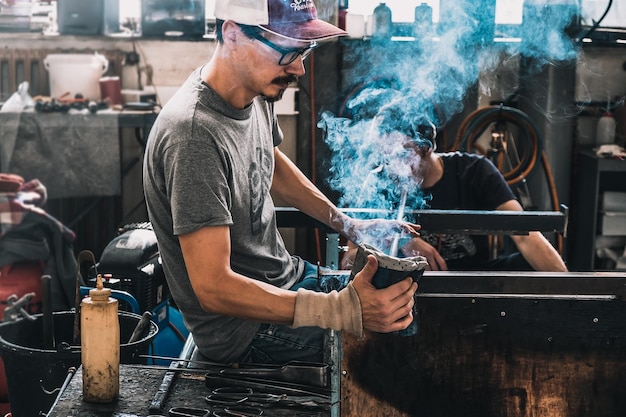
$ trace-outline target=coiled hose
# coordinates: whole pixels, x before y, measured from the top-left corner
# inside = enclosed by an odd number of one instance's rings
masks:
[[[527,179],[535,172],[539,155],[549,190],[553,210],[559,211],[560,207],[553,174],[543,147],[542,139],[529,118],[525,113],[518,109],[502,105],[482,107],[476,110],[467,116],[460,126],[452,149],[470,152],[477,151],[489,158],[494,162],[503,175],[508,185],[512,188],[525,184]],[[487,149],[477,141],[490,126],[492,134],[491,147]],[[515,126],[519,131],[514,141],[508,141],[507,136],[511,126]],[[517,161],[511,161],[507,152],[511,147],[517,152],[522,151],[516,155]],[[557,246],[558,252],[562,253],[562,234],[557,234],[558,238]],[[505,170],[505,162],[511,162],[510,169]]]

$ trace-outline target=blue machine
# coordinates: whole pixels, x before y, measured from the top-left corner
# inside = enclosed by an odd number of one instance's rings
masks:
[[[95,284],[96,275],[100,274],[106,287],[112,289],[112,296],[120,300],[120,309],[140,314],[149,311],[152,315],[152,320],[158,326],[159,331],[150,348],[150,356],[178,357],[189,335],[181,314],[171,300],[160,258],[156,238],[150,223],[136,223],[124,227],[120,232],[104,249],[100,260],[89,272],[88,286],[81,287],[81,295],[85,296]],[[169,361],[153,359],[149,364],[168,365]]]

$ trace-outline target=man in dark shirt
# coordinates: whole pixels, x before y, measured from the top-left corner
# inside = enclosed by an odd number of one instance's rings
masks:
[[[427,208],[445,210],[501,210],[524,211],[501,173],[490,160],[480,155],[459,152],[441,153],[436,152],[432,140],[424,140],[421,134],[408,129],[389,129],[381,133],[383,140],[399,140],[399,134],[402,138],[403,148],[409,152],[404,156],[416,183],[421,183],[420,195],[415,197],[420,200],[424,197],[428,199]],[[428,262],[427,270],[529,270],[559,272],[566,272],[567,268],[558,252],[541,232],[535,231],[525,235],[511,235],[516,251],[491,259],[489,237],[485,235],[447,234],[429,234],[427,230],[422,230],[419,237],[412,238],[401,250],[403,256],[425,256]],[[342,268],[350,268],[355,249],[349,244],[350,249],[342,260]]]
[[[447,210],[503,210],[522,211],[523,209],[500,172],[489,159],[479,155],[459,152],[437,153],[430,149],[424,149],[420,170],[424,178],[423,189],[424,194],[432,196],[428,208]],[[485,235],[447,234],[431,234],[423,230],[419,238],[412,239],[411,243],[404,249],[407,254],[416,251],[427,258],[431,269],[436,270],[519,270],[566,271],[566,266],[558,253],[544,236],[539,232],[531,232],[527,235],[516,235],[510,236],[518,250],[491,260],[490,252],[489,237]]]

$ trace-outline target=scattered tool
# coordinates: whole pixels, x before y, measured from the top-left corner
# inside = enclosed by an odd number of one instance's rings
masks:
[[[4,321],[14,321],[22,317],[30,321],[35,321],[36,317],[32,316],[25,310],[25,306],[35,297],[35,293],[31,292],[24,295],[20,298],[15,294],[13,294],[7,298],[7,303],[8,307],[5,308],[4,313]]]
[[[245,392],[240,390],[250,390],[269,399],[281,398],[288,403],[289,401],[296,402],[301,406],[328,409],[332,406],[332,402],[330,398],[331,392],[330,390],[309,386],[282,382],[277,382],[259,379],[243,379],[221,376],[215,376],[208,374],[205,377],[205,385],[213,390],[214,395],[211,399],[215,400],[215,393],[219,394],[221,398],[226,394],[223,387],[228,387],[236,393],[238,389],[240,393]],[[270,393],[274,397],[267,397]]]
[[[175,378],[178,371],[184,369],[184,361],[190,357],[192,353],[194,345],[192,338],[188,338],[181,351],[180,357],[180,361],[176,360],[170,364],[169,370],[165,375],[149,407],[149,412],[152,414],[160,414],[162,410]]]
[[[43,343],[44,349],[55,349],[54,323],[53,318],[52,302],[51,275],[43,275],[41,278],[42,300],[42,315],[43,323],[42,327],[43,333]]]
[[[76,372],[76,368],[74,367],[69,367],[67,373],[67,375],[56,397],[54,402],[50,408],[50,410],[54,409],[57,404],[59,401],[63,393],[64,393],[72,378]],[[48,416],[48,414],[45,415]]]
[[[142,316],[142,317],[137,324],[130,337],[128,343],[132,343],[136,342],[140,340],[149,324],[153,314],[149,311],[145,311]]]
[[[329,401],[316,395],[299,395],[275,394],[260,392],[255,392],[252,388],[240,387],[223,387],[215,389],[205,398],[208,404],[214,407],[248,406],[253,408],[260,407],[283,406],[294,407],[327,408]]]
[[[143,358],[175,361],[179,361],[200,366],[208,373],[212,375],[222,375],[232,377],[251,377],[259,379],[268,379],[274,381],[280,381],[326,388],[328,385],[328,377],[329,367],[326,363],[295,361],[292,361],[282,365],[242,363],[227,364],[207,361],[191,360],[183,360],[173,357],[146,355],[138,355]]]
[[[150,405],[149,409],[150,413],[156,414],[161,412],[175,378],[176,374],[176,370],[181,368],[182,364],[178,362],[174,362],[169,366],[170,370],[166,373],[157,392],[154,397]]]
[[[280,381],[289,382],[320,387],[327,387],[328,381],[328,365],[321,363],[313,363],[293,361],[281,366],[261,365],[257,365],[249,367],[231,368],[220,369],[219,374],[227,376],[238,377],[251,377],[261,379],[269,379],[275,381]]]
[[[194,408],[184,407],[174,407],[168,410],[168,415],[171,417],[211,417],[212,415],[211,411],[207,409]]]
[[[92,266],[96,267],[96,262],[94,254],[90,251],[84,250],[78,254],[77,261],[77,267],[75,289],[75,312],[73,332],[73,343],[76,345],[80,344],[80,307],[82,296],[81,298],[80,288],[84,283],[81,272],[81,267],[83,263],[89,261]]]

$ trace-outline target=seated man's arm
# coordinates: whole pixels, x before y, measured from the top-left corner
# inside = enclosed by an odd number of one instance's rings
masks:
[[[536,231],[532,231],[527,235],[510,235],[511,238],[524,258],[536,271],[557,272],[567,272],[567,268],[559,253],[545,237],[541,232]],[[502,210],[523,211],[523,207],[515,200],[510,200],[496,208]]]

